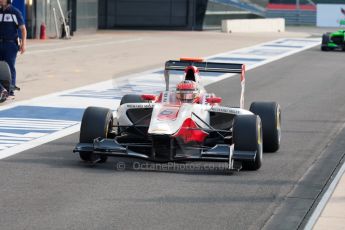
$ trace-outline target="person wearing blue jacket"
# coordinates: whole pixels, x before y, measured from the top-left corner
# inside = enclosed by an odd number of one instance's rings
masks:
[[[12,5],[12,0],[0,0],[0,57],[0,61],[5,61],[9,65],[11,73],[11,77],[12,81],[11,84],[11,89],[9,93],[12,96],[14,96],[14,90],[20,90],[16,85],[16,70],[15,66],[18,50],[22,55],[26,50],[26,39],[27,33],[23,17],[20,11]],[[21,33],[21,39],[20,41],[18,33],[19,29]]]

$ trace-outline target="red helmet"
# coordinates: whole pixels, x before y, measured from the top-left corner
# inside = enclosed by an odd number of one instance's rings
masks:
[[[186,80],[179,83],[176,88],[176,97],[183,102],[193,102],[194,99],[198,96],[199,92],[196,82],[190,80]]]

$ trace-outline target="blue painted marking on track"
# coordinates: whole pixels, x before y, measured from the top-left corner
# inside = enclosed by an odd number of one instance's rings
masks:
[[[242,51],[236,52],[236,54],[240,54],[242,55],[247,54],[251,55],[266,56],[276,56],[281,55],[290,51],[286,49],[270,49],[266,48],[262,47],[264,48],[259,48],[251,50]]]
[[[57,130],[52,130],[54,129],[48,130],[44,130],[34,129],[36,130],[28,129],[16,129],[16,130],[5,128],[0,128],[0,132],[6,133],[17,134],[24,135],[32,132],[36,132],[44,134],[48,134],[52,133],[56,131],[59,131]],[[1,140],[1,135],[0,138]]]
[[[276,42],[276,43],[280,43],[295,42],[301,42],[309,43],[313,43],[317,42],[314,40],[300,39],[284,39],[284,40]]]
[[[215,57],[208,60],[218,60],[225,61],[233,63],[235,62],[235,63],[252,62],[261,62],[266,60],[267,59],[257,58],[250,58],[234,57]]]
[[[272,47],[287,48],[293,48],[291,49],[298,48],[303,48],[303,46],[299,46],[285,45],[280,45],[270,44],[266,44],[268,45],[264,45],[262,46],[268,47]]]
[[[33,132],[38,133],[47,134],[55,132],[59,130],[67,128],[76,124],[81,120],[84,109],[64,108],[47,107],[29,106],[18,106],[6,110],[0,111],[0,132],[4,133],[15,134],[20,134],[22,135]]]
[[[15,118],[38,119],[49,119],[60,120],[75,121],[79,121],[81,120],[84,109],[68,108],[43,107],[35,106],[18,106],[10,109],[0,111],[0,118],[2,117]]]
[[[68,108],[42,107],[38,106],[18,106],[0,111],[0,150],[10,148],[36,139],[68,128],[78,124],[81,119],[84,109]]]
[[[96,89],[94,90],[82,90],[73,92],[66,94],[61,95],[61,97],[70,97],[91,98],[102,99],[119,100],[124,96],[122,95],[133,93],[135,94],[146,93],[149,91],[153,93],[157,93],[161,92],[164,85],[158,85],[160,86],[156,87],[153,85],[146,85],[148,86],[142,85],[129,84],[125,83],[127,84],[120,84],[112,89],[101,90],[101,91]],[[146,82],[144,83],[148,83],[150,82]]]

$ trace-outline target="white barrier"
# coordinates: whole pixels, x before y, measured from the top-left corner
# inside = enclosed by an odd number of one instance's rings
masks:
[[[230,33],[237,32],[284,32],[285,30],[285,19],[281,18],[275,18],[273,19],[242,19],[226,20],[222,20],[222,32]]]

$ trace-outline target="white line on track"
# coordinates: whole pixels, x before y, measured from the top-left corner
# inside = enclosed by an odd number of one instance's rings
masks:
[[[3,138],[0,142],[2,146],[4,142],[4,144],[14,144],[23,143],[26,141],[24,140],[3,140]]]
[[[20,145],[17,145],[11,148],[7,149],[5,150],[7,151],[2,151],[0,156],[0,160],[11,156],[16,154],[41,145],[61,138],[72,134],[76,132],[80,129],[80,124],[68,128],[54,133],[52,133],[52,134],[40,137],[29,142],[24,143]]]
[[[0,132],[0,138],[6,137],[21,138],[30,138],[28,139],[37,138],[41,136],[42,135],[38,135],[37,133],[31,133],[33,132],[25,134],[24,135],[11,133]]]
[[[36,122],[34,123],[30,122],[16,121],[8,122],[10,121],[4,121],[4,122],[0,120],[0,125],[1,127],[6,126],[19,126],[17,127],[24,126],[41,127],[47,126],[48,125],[52,127],[62,127],[73,124],[76,122],[63,123],[65,122],[58,123],[40,122]]]
[[[40,119],[34,118],[16,118],[6,117],[2,117],[4,118],[0,118],[0,120],[4,120],[11,121],[13,120],[18,121],[25,121],[36,122],[34,123],[39,122],[44,122]],[[63,123],[73,123],[72,121],[66,120],[47,119],[46,120],[45,118],[44,123],[56,122]]]
[[[330,185],[322,197],[317,206],[310,217],[304,229],[307,230],[312,230],[314,226],[318,220],[322,212],[326,206],[328,202],[336,188],[338,184],[345,172],[345,163],[344,163],[338,172]]]
[[[47,53],[58,52],[68,50],[78,49],[85,48],[96,47],[110,45],[118,44],[122,44],[141,41],[144,39],[142,38],[133,38],[135,39],[131,39],[112,41],[99,43],[91,44],[80,45],[74,46],[70,46],[58,48],[49,49],[39,50],[27,51],[26,54],[34,54]]]
[[[46,47],[55,46],[72,44],[79,43],[83,43],[97,41],[104,41],[118,39],[118,38],[111,36],[113,37],[101,37],[101,36],[98,38],[93,38],[77,40],[62,40],[50,41],[44,44],[40,43],[41,44],[34,44],[28,45],[28,47],[29,49],[39,47]]]
[[[8,141],[13,141],[11,140],[15,141],[13,140],[17,141],[18,139],[18,141],[20,140],[24,141],[33,139],[32,138],[18,137],[5,137],[1,136],[0,139],[1,137],[1,142],[5,140]]]

